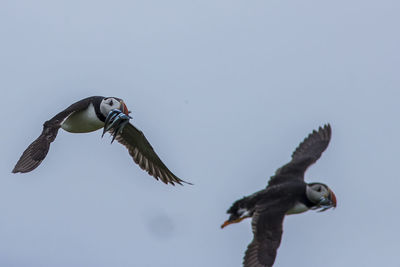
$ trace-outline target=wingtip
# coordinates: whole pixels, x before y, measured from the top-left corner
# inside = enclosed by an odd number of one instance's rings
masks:
[[[193,185],[195,184],[182,180],[180,181],[188,185]],[[183,186],[183,185],[181,182],[180,184]]]
[[[331,131],[331,127],[330,123],[326,123],[325,125],[324,123],[323,129],[325,129],[329,131],[330,132]],[[321,126],[320,128],[322,128]]]
[[[24,172],[19,166],[18,168],[18,163],[13,169],[11,172],[12,173],[23,173]]]
[[[180,185],[183,186],[186,184],[189,185],[195,185],[192,183],[188,182],[176,177],[176,180],[167,182],[166,184],[170,184],[174,186],[175,186],[175,183]]]
[[[326,123],[326,125],[325,123],[322,129],[321,125],[319,128],[319,132],[323,132],[327,134],[327,137],[329,140],[332,134],[332,131],[330,123]]]
[[[15,166],[11,173],[15,173],[13,174],[20,173],[25,173],[30,171],[32,170],[28,170],[20,169],[16,167]]]
[[[330,123],[327,123],[326,126],[327,130],[328,129],[330,135],[332,131]]]

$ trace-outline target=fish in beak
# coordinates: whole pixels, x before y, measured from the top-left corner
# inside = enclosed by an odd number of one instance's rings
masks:
[[[329,194],[325,197],[321,197],[319,204],[319,205],[314,208],[315,209],[321,208],[322,209],[317,212],[322,212],[327,210],[331,208],[336,208],[337,204],[336,196],[335,195],[332,190],[329,189]]]
[[[112,130],[110,129],[114,129],[114,130],[111,134],[113,137],[111,143],[115,140],[117,134],[121,133],[126,124],[128,124],[130,119],[133,118],[128,114],[130,113],[127,107],[123,101],[124,100],[120,100],[120,109],[114,109],[110,111],[105,120],[102,136],[103,137],[106,132]]]

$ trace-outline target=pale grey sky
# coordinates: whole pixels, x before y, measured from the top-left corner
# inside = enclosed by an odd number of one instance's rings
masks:
[[[341,266],[398,266],[400,216],[398,212],[399,162],[400,34],[400,2],[393,0],[354,0],[350,1],[292,0],[137,1],[65,1],[20,1],[3,0],[0,4],[0,86],[3,97],[0,180],[0,266],[20,267],[87,266],[167,266],[241,266],[243,254],[252,237],[249,220],[222,230],[218,227],[227,217],[225,211],[236,199],[262,189],[276,169],[288,161],[292,152],[301,140],[316,127],[331,122],[333,133],[331,144],[318,162],[306,174],[308,182],[318,181],[328,184],[338,196],[338,208],[322,213],[309,212],[285,218],[283,240],[274,266],[336,267]],[[31,173],[15,175],[11,171],[22,152],[41,132],[43,122],[73,102],[92,95],[116,96],[123,98],[132,112],[133,123],[144,132],[159,155],[174,173],[196,185],[171,187],[154,180],[133,163],[123,146],[101,137],[101,131],[88,134],[71,134],[61,130],[43,164]]]

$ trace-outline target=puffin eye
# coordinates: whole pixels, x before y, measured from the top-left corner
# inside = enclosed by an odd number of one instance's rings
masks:
[[[113,105],[113,101],[111,100],[110,100],[109,105],[112,106]]]

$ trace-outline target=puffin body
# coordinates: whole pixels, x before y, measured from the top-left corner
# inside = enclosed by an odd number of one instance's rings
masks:
[[[96,114],[95,109],[93,103],[90,103],[88,107],[81,111],[75,112],[69,116],[62,122],[61,127],[64,130],[73,133],[85,133],[95,131],[100,129],[104,127],[104,121],[101,121]]]
[[[306,211],[319,209],[323,211],[336,206],[336,197],[326,184],[318,183],[308,183],[304,182],[304,174],[307,168],[318,160],[322,153],[328,146],[331,136],[331,128],[329,124],[316,131],[314,130],[297,148],[293,153],[291,161],[277,170],[274,176],[271,177],[266,188],[243,198],[235,202],[227,212],[231,217],[220,227],[222,228],[230,224],[239,222],[246,218],[252,218],[253,241],[248,245],[243,262],[243,267],[271,267],[275,260],[277,254],[277,250],[280,244],[283,231],[283,220],[286,215],[302,213]]]
[[[43,130],[40,136],[32,143],[28,147],[24,152],[17,163],[12,172],[15,173],[19,172],[24,173],[29,172],[39,166],[46,156],[49,150],[51,142],[54,141],[60,128],[72,133],[85,133],[95,131],[104,127],[105,129],[103,133],[107,131],[111,133],[116,140],[127,148],[129,153],[137,164],[155,178],[161,180],[167,184],[172,184],[176,183],[181,184],[185,182],[173,174],[160,159],[150,144],[141,131],[129,123],[129,112],[123,100],[119,98],[114,97],[93,96],[81,100],[71,105],[43,124]]]
[[[305,205],[305,204],[301,202],[296,202],[298,203],[295,203],[293,207],[285,214],[287,215],[298,214],[308,211],[310,208]]]

